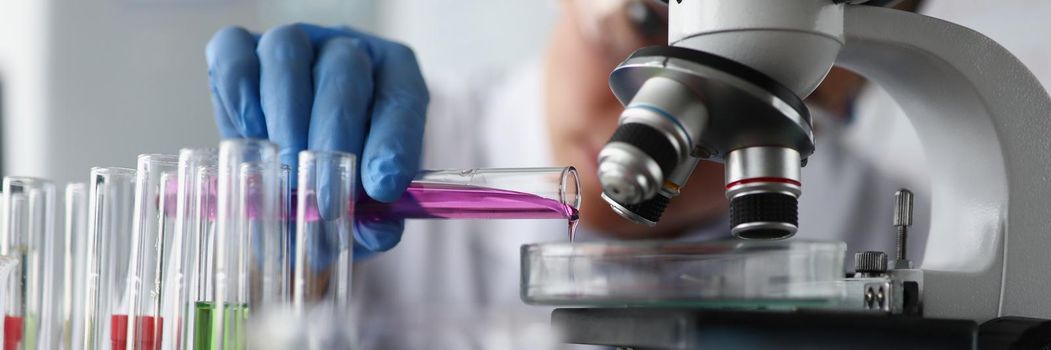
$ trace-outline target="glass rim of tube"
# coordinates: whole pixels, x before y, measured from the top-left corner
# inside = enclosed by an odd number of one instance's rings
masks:
[[[177,164],[179,157],[178,155],[163,153],[146,153],[137,155],[137,163],[146,157],[154,162],[168,162],[173,164]]]
[[[97,174],[108,174],[135,175],[137,171],[136,169],[124,167],[97,166],[91,168],[90,171],[92,175]]]
[[[218,150],[217,161],[223,157],[223,151],[237,151],[244,155],[244,154],[264,152],[263,149],[274,147],[275,149],[279,146],[267,139],[249,138],[236,138],[234,139],[225,139],[221,141]],[[247,159],[246,162],[254,162],[259,161],[258,159]]]
[[[54,186],[54,182],[44,178],[28,176],[4,176],[3,179],[4,182],[12,181],[16,181],[28,184],[49,184]]]
[[[305,158],[309,160],[320,159],[333,159],[344,158],[357,159],[357,155],[353,153],[335,150],[303,150],[298,153],[298,158],[297,170]],[[283,166],[287,166],[284,163]]]
[[[575,209],[580,209],[581,199],[580,186],[579,177],[576,170],[573,166],[562,167],[561,181],[560,182],[559,193],[562,203],[572,206]],[[572,202],[567,199],[567,189],[570,184],[570,180],[572,183]]]

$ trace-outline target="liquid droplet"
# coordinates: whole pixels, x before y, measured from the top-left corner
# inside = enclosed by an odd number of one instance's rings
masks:
[[[568,222],[568,233],[570,241],[571,242],[575,241],[575,237],[577,229],[579,222],[579,218],[575,215],[569,219]]]

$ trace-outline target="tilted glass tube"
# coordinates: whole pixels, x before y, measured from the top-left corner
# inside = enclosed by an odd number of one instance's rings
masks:
[[[579,182],[574,167],[552,167],[545,168],[466,169],[452,170],[422,170],[412,182],[403,196],[393,203],[384,203],[367,199],[360,202],[355,209],[360,219],[407,218],[444,219],[535,219],[552,218],[575,219],[580,203]]]
[[[385,203],[366,198],[357,203],[355,211],[357,220],[378,221],[396,219],[567,219],[569,236],[572,240],[575,234],[581,197],[579,182],[575,167],[550,167],[545,168],[509,168],[442,170],[424,170],[412,181],[403,195],[393,203]]]

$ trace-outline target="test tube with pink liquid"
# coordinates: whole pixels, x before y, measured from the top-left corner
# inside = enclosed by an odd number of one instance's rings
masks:
[[[387,203],[360,196],[355,205],[340,206],[355,213],[354,219],[372,221],[396,219],[562,219],[574,223],[578,220],[581,197],[578,175],[574,167],[558,167],[421,170],[409,185],[403,195],[393,202]],[[327,193],[327,189],[335,180],[332,175],[319,171],[316,191],[332,203],[339,201],[356,201],[350,193]],[[330,205],[305,206],[301,220],[312,221],[322,219],[318,212],[334,206]],[[293,189],[291,211],[281,211],[282,220],[296,220],[292,215],[298,207],[298,189]],[[324,161],[341,153],[324,151],[306,151],[307,157],[321,157]],[[245,208],[247,215],[255,217],[258,213],[252,202]],[[300,164],[298,174],[302,174],[304,164]],[[243,142],[266,142],[245,139]],[[250,199],[258,193],[247,193]],[[342,157],[353,155],[343,153]]]
[[[411,183],[405,193],[392,204],[366,199],[359,202],[355,210],[357,219],[372,220],[387,218],[444,219],[556,219],[577,220],[580,203],[579,181],[574,167],[547,167],[543,168],[515,168],[432,170],[421,171]]]

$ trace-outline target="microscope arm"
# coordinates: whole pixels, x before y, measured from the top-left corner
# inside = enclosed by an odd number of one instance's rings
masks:
[[[1051,285],[1047,267],[1051,265],[1051,214],[1051,176],[1046,175],[1051,167],[1051,99],[1027,68],[999,44],[971,29],[922,15],[885,8],[843,4],[827,0],[688,0],[669,2],[669,46],[641,49],[624,61],[610,76],[610,88],[626,107],[617,131],[599,155],[599,176],[607,202],[623,216],[648,224],[655,223],[668,200],[675,196],[698,158],[727,163],[726,181],[732,232],[740,238],[771,239],[790,237],[797,229],[796,200],[802,193],[799,169],[816,148],[808,111],[801,101],[819,84],[833,63],[854,70],[882,86],[899,102],[917,130],[930,166],[933,201],[929,239],[923,264],[924,309],[928,316],[985,320],[1002,315],[1051,317],[1051,306],[1045,296]]]
[[[855,71],[884,88],[901,106],[918,133],[928,162],[933,198],[929,237],[922,267],[925,316],[975,319],[981,321],[1004,315],[1051,318],[1051,303],[1047,302],[1047,291],[1051,289],[1051,275],[1046,271],[1051,264],[1051,235],[1048,231],[1051,226],[1051,184],[1047,175],[1051,165],[1051,100],[1037,79],[1017,58],[991,39],[965,27],[918,14],[875,7],[847,5],[844,14],[845,43],[836,64]]]

